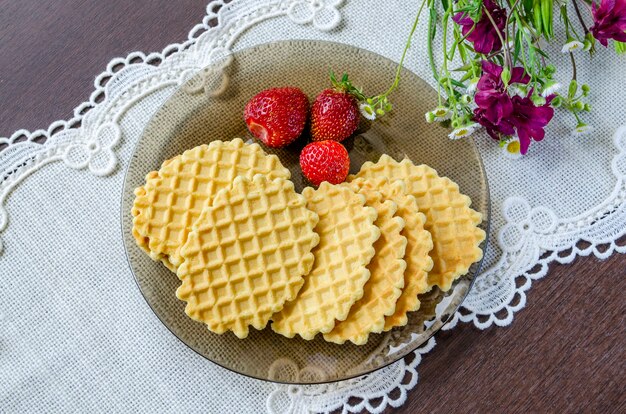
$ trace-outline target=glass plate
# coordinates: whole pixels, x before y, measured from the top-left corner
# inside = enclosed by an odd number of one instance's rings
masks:
[[[394,62],[371,52],[345,45],[318,41],[286,41],[257,46],[237,52],[224,75],[219,66],[205,69],[180,88],[156,113],[137,144],[127,169],[121,203],[122,232],[129,264],[139,288],[149,305],[168,329],[194,351],[221,366],[241,374],[264,380],[299,383],[318,383],[342,380],[365,374],[397,361],[427,341],[456,311],[471,287],[481,263],[475,263],[467,275],[457,280],[450,291],[443,293],[436,289],[422,296],[421,310],[411,314],[407,326],[382,334],[371,334],[367,345],[357,346],[350,343],[338,345],[325,342],[319,334],[314,340],[289,339],[272,332],[269,327],[261,331],[252,329],[247,339],[240,340],[230,332],[222,335],[213,334],[202,324],[189,319],[184,312],[185,303],[176,298],[175,291],[180,282],[175,275],[158,262],[154,262],[136,245],[131,233],[132,223],[131,208],[134,198],[133,190],[142,184],[147,173],[160,167],[162,162],[190,148],[216,140],[229,140],[235,137],[250,139],[242,115],[245,104],[254,95],[265,88],[290,85],[299,87],[312,99],[329,84],[328,67],[340,74],[347,71],[355,85],[364,87],[367,94],[380,93],[391,83],[396,67]],[[362,124],[356,136],[344,142],[351,156],[351,173],[356,173],[365,160],[375,161],[385,152],[397,160],[407,156],[416,164],[425,163],[459,184],[461,191],[471,197],[473,208],[484,215],[483,228],[487,231],[489,219],[489,199],[487,181],[479,154],[472,140],[449,141],[447,130],[435,124],[427,124],[423,115],[437,103],[436,92],[423,80],[408,70],[403,70],[400,87],[392,96],[394,111],[372,125]],[[290,169],[297,191],[306,186],[298,166],[298,152],[306,139],[302,139],[287,149],[265,151],[277,154],[285,166]],[[287,361],[309,375],[286,378],[279,368]],[[212,84],[226,86],[221,94],[213,96],[202,88],[202,75]]]

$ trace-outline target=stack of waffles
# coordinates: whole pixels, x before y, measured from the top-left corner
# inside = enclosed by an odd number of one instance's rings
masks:
[[[271,330],[287,337],[299,336],[310,341],[319,333],[325,340],[339,344],[349,341],[358,345],[365,344],[371,334],[406,325],[409,313],[420,309],[419,296],[436,286],[444,292],[482,256],[480,245],[486,235],[480,227],[481,214],[471,209],[469,197],[460,193],[458,185],[426,165],[415,165],[408,159],[398,162],[384,154],[376,163],[368,162],[344,183],[335,186],[324,181],[317,189],[307,187],[298,195],[290,178],[290,173],[275,155],[267,155],[260,146],[235,139],[227,142],[216,141],[189,150],[163,163],[160,169],[148,174],[144,185],[136,189],[133,210],[133,234],[140,248],[175,272],[182,283],[177,291],[178,298],[186,302],[185,312],[189,317],[206,325],[210,331],[220,334],[231,330],[238,338],[246,338],[250,327],[263,330],[271,320]]]

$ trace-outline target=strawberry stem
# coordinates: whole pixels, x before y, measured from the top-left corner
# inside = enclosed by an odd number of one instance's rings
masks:
[[[394,80],[390,87],[384,93],[372,97],[368,97],[363,93],[362,89],[356,87],[349,81],[347,72],[342,75],[341,81],[338,81],[334,72],[330,69],[330,77],[331,83],[335,89],[352,95],[361,103],[360,107],[362,115],[371,120],[375,119],[377,115],[382,116],[387,112],[391,111],[392,106],[387,97],[398,88],[401,76],[401,72],[406,55],[411,45],[411,40],[417,27],[422,11],[428,0],[422,0],[422,2],[412,26],[399,63],[396,69]]]

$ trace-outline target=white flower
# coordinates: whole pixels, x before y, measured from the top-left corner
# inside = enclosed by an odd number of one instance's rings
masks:
[[[471,96],[475,93],[477,88],[477,84],[479,80],[479,78],[473,78],[469,83],[466,90],[466,93]]]
[[[450,110],[446,107],[441,106],[437,106],[433,111],[429,112],[433,116],[435,121],[442,121],[446,120],[450,118],[451,114]],[[427,114],[427,119],[429,118]]]
[[[519,84],[515,83],[508,86],[508,91],[512,97],[516,95],[520,97],[525,98],[528,94],[528,90],[526,86],[521,84]]]
[[[502,146],[502,150],[503,154],[506,158],[513,159],[518,159],[522,157],[520,150],[520,142],[517,137],[513,137]]]
[[[563,53],[568,53],[583,49],[585,45],[581,42],[576,40],[570,39],[568,42],[563,45],[562,50]]]
[[[545,98],[546,97],[555,93],[555,92],[561,88],[561,84],[557,82],[548,82],[544,87],[543,92],[542,90],[541,96]]]
[[[376,118],[376,113],[373,107],[367,103],[360,103],[359,108],[361,113],[366,119],[371,120],[375,120]]]
[[[454,129],[449,135],[449,139],[455,140],[463,138],[469,136],[481,126],[477,123],[473,123],[471,124]]]
[[[576,128],[572,131],[572,135],[576,137],[587,135],[593,132],[594,130],[593,126],[582,123],[579,123]]]

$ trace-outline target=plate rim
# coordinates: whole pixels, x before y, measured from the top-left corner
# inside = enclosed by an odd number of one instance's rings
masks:
[[[481,259],[471,265],[477,267],[464,295],[453,313],[449,314],[439,327],[429,334],[421,344],[406,347],[391,361],[384,364],[365,373],[351,374],[343,378],[311,382],[305,382],[278,380],[274,380],[238,371],[234,368],[213,360],[182,340],[154,309],[140,285],[132,265],[125,234],[124,214],[129,213],[124,211],[125,190],[128,181],[130,168],[138,147],[145,136],[145,131],[162,108],[185,84],[177,85],[176,90],[169,96],[165,100],[150,117],[132,148],[128,163],[124,169],[120,199],[120,228],[123,247],[129,269],[132,275],[136,286],[147,305],[161,323],[176,339],[203,359],[233,373],[253,379],[275,384],[304,386],[305,385],[321,385],[344,381],[368,375],[385,368],[405,358],[438,334],[447,323],[451,320],[461,307],[474,286],[477,279],[481,273],[485,258],[485,253],[489,240],[491,224],[491,202],[490,189],[487,174],[482,157],[474,140],[470,137],[471,145],[476,153],[481,173],[485,181],[486,209],[481,225],[486,234],[485,238],[479,246],[483,252]],[[240,49],[232,52],[233,57],[242,52],[265,47],[291,43],[308,43],[332,45],[337,45],[363,52],[394,63],[400,64],[392,59],[367,49],[344,43],[326,40],[298,39],[265,42]],[[434,90],[431,85],[416,73],[405,66],[400,71],[407,71],[418,77]],[[132,248],[139,248],[135,244]]]

